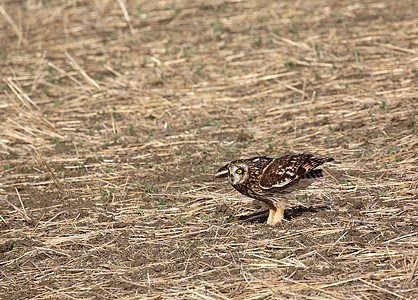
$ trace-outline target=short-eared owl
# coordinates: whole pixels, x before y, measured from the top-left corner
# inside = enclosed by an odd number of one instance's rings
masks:
[[[298,155],[287,155],[279,158],[257,157],[246,159],[235,160],[224,166],[217,171],[216,177],[227,177],[232,186],[241,193],[248,196],[265,203],[269,209],[269,216],[266,223],[273,226],[282,221],[284,212],[284,198],[291,193],[309,186],[315,179],[323,176],[321,169],[314,169],[322,164],[332,160],[331,158],[317,158],[310,154],[302,154]]]

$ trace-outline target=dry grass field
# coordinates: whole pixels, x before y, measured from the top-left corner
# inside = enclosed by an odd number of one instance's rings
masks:
[[[233,0],[214,1],[52,0],[2,0],[0,10],[0,299],[357,299],[414,299],[418,298],[418,3],[414,1],[322,1],[255,1]],[[283,223],[275,227],[266,226],[267,213],[261,204],[237,193],[225,180],[214,180],[216,169],[234,159],[262,155],[273,157],[304,152],[335,158],[324,166],[326,177],[295,195],[288,205]]]

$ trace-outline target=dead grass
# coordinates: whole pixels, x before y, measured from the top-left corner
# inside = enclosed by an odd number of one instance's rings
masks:
[[[286,298],[309,299],[414,299],[418,295],[417,112],[417,9],[415,1],[298,1],[174,1],[27,1],[23,3],[5,0],[0,6],[0,69],[2,80],[0,84],[0,294],[2,298],[144,298],[259,299]],[[287,153],[311,152],[336,158],[328,167],[326,180],[299,194],[286,212],[287,222],[273,229],[265,226],[266,216],[243,219],[263,208],[233,191],[226,183],[213,181],[213,171],[233,158],[257,155],[280,155]]]

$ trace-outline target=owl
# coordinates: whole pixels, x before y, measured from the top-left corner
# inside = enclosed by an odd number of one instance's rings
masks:
[[[246,159],[235,160],[220,168],[214,176],[220,178],[227,177],[229,182],[236,190],[245,195],[265,203],[269,209],[269,216],[266,224],[273,226],[282,221],[284,213],[285,203],[284,201],[291,193],[307,187],[317,178],[323,177],[322,170],[316,168],[326,162],[332,161],[332,158],[316,157],[310,154],[300,154],[298,155],[287,155],[279,158],[257,157]]]

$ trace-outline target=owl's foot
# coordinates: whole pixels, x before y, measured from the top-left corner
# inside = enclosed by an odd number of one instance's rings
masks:
[[[271,226],[275,226],[277,223],[281,223],[284,213],[284,207],[282,206],[277,206],[279,207],[269,208],[269,216],[267,222],[267,224]]]
[[[273,208],[269,208],[269,214],[267,222],[268,225],[272,225],[274,217],[276,212]]]

